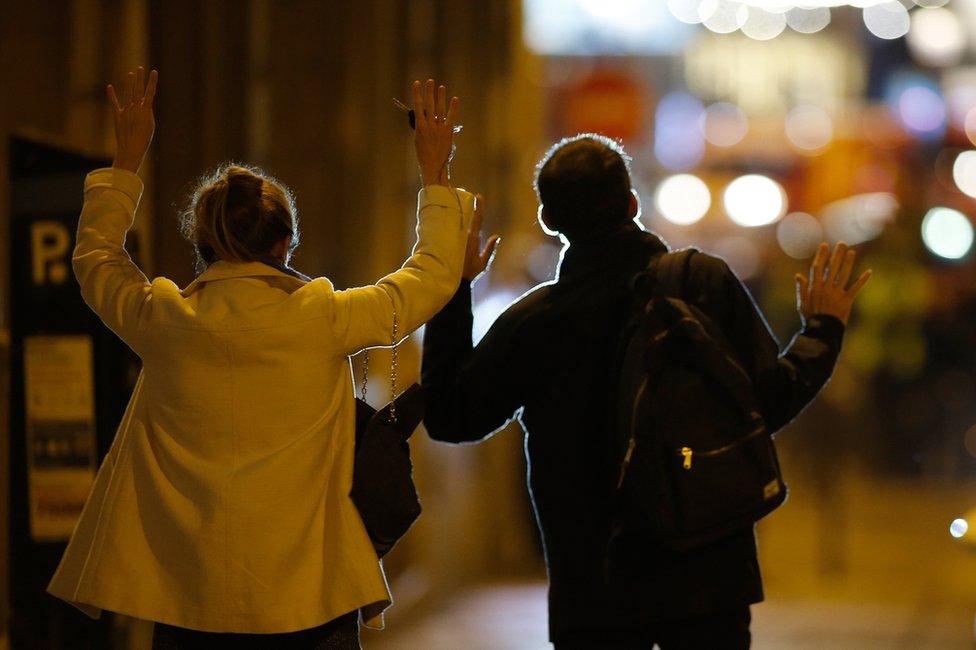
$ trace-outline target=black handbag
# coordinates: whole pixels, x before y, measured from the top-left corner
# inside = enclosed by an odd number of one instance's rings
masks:
[[[421,507],[412,476],[412,465],[408,440],[423,418],[426,405],[426,395],[423,387],[415,383],[398,397],[396,384],[397,366],[397,317],[394,311],[391,374],[391,402],[377,411],[366,402],[368,363],[368,351],[364,353],[364,367],[361,397],[356,399],[356,439],[352,487],[350,496],[357,508],[377,554],[381,558],[389,552],[421,514]]]

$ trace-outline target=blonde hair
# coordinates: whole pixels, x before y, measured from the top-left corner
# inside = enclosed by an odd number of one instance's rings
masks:
[[[181,215],[181,232],[193,245],[196,253],[198,272],[203,270],[217,260],[236,262],[269,261],[275,246],[286,237],[291,236],[288,257],[299,244],[298,220],[294,197],[289,189],[259,168],[241,163],[225,163],[198,180],[187,209]]]

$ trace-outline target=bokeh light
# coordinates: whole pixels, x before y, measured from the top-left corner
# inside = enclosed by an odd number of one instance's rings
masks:
[[[701,132],[700,123],[704,109],[700,101],[692,95],[682,92],[673,92],[664,96],[659,102],[655,115],[655,138],[654,153],[663,166],[676,171],[688,170],[700,162],[704,154],[704,139]]]
[[[828,240],[832,242],[843,241],[851,245],[857,245],[874,239],[882,233],[886,225],[893,221],[900,206],[895,195],[883,192],[856,195],[830,203],[821,210],[821,217]]]
[[[789,256],[796,259],[805,259],[811,257],[820,243],[824,240],[824,230],[819,220],[809,214],[801,212],[796,212],[787,215],[780,221],[777,227],[777,240],[782,250]]]
[[[680,21],[689,24],[697,24],[703,22],[699,12],[699,6],[702,0],[668,0],[667,4],[668,8],[672,15]]]
[[[831,20],[831,10],[827,7],[813,7],[809,8],[801,7],[795,7],[786,12],[786,18],[788,26],[795,31],[806,34],[811,34],[822,30],[828,26]]]
[[[730,0],[702,0],[698,9],[701,22],[711,31],[722,34],[731,33],[741,28],[748,19],[749,9],[746,5]]]
[[[964,130],[971,143],[976,144],[976,108],[972,108],[967,114],[965,118]]]
[[[779,13],[753,7],[748,10],[748,17],[741,27],[742,32],[747,36],[755,40],[763,41],[773,39],[784,31],[787,25],[787,19],[784,13]]]
[[[923,242],[932,253],[942,258],[951,260],[963,258],[971,250],[974,235],[972,225],[967,217],[957,210],[945,207],[935,207],[930,210],[923,219],[921,230]]]
[[[787,205],[787,198],[784,190],[776,181],[766,176],[755,174],[750,174],[738,178],[731,182],[725,191],[723,199],[726,212],[732,221],[739,225],[747,227],[757,227],[772,224],[781,218],[785,213]]]
[[[965,49],[966,41],[960,21],[953,12],[943,8],[933,8],[915,10],[911,16],[911,29],[906,38],[912,54],[923,64],[943,67],[957,64],[961,59]]]
[[[976,151],[964,151],[957,156],[953,164],[953,179],[959,190],[969,196],[976,198]]]
[[[907,74],[895,77],[889,85],[886,94],[888,105],[904,126],[908,132],[922,139],[933,140],[941,138],[947,128],[947,107],[940,93],[939,86],[929,78],[918,74]]]
[[[968,531],[969,526],[967,521],[961,518],[957,518],[950,523],[949,530],[950,535],[955,538],[962,538]]]
[[[744,112],[734,104],[726,102],[717,102],[706,108],[700,119],[700,127],[703,135],[708,142],[717,146],[725,147],[732,146],[740,142],[746,135],[749,127],[748,120]]]
[[[828,114],[820,107],[809,105],[795,107],[789,112],[785,122],[786,134],[792,144],[803,152],[815,152],[824,148],[829,144],[833,136],[833,122]]]
[[[711,206],[711,194],[706,184],[699,177],[689,174],[681,174],[666,178],[658,187],[655,196],[655,205],[661,216],[673,223],[681,225],[687,225],[697,222],[703,218]]]
[[[910,28],[910,17],[906,8],[902,3],[895,0],[891,0],[879,4],[868,6],[863,9],[863,18],[865,25],[871,33],[880,38],[890,40],[901,37],[908,33]]]

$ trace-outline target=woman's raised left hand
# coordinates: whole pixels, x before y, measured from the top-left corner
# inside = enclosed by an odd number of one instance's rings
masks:
[[[158,75],[156,70],[151,70],[147,82],[145,69],[141,66],[127,74],[121,103],[115,89],[110,83],[107,87],[107,95],[113,106],[116,143],[116,151],[113,167],[127,170],[136,173],[139,169],[152,140],[155,128],[155,123],[153,103],[156,91]]]

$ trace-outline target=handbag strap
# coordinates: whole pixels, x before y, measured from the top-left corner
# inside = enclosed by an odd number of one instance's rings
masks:
[[[389,417],[392,424],[397,422],[396,406],[397,388],[398,358],[398,343],[397,339],[398,329],[398,319],[395,307],[393,308],[393,315],[391,341],[391,367],[390,378],[391,398],[389,408]],[[368,384],[369,358],[369,351],[368,349],[363,352],[363,375],[361,389],[361,398],[365,403],[367,394]]]

